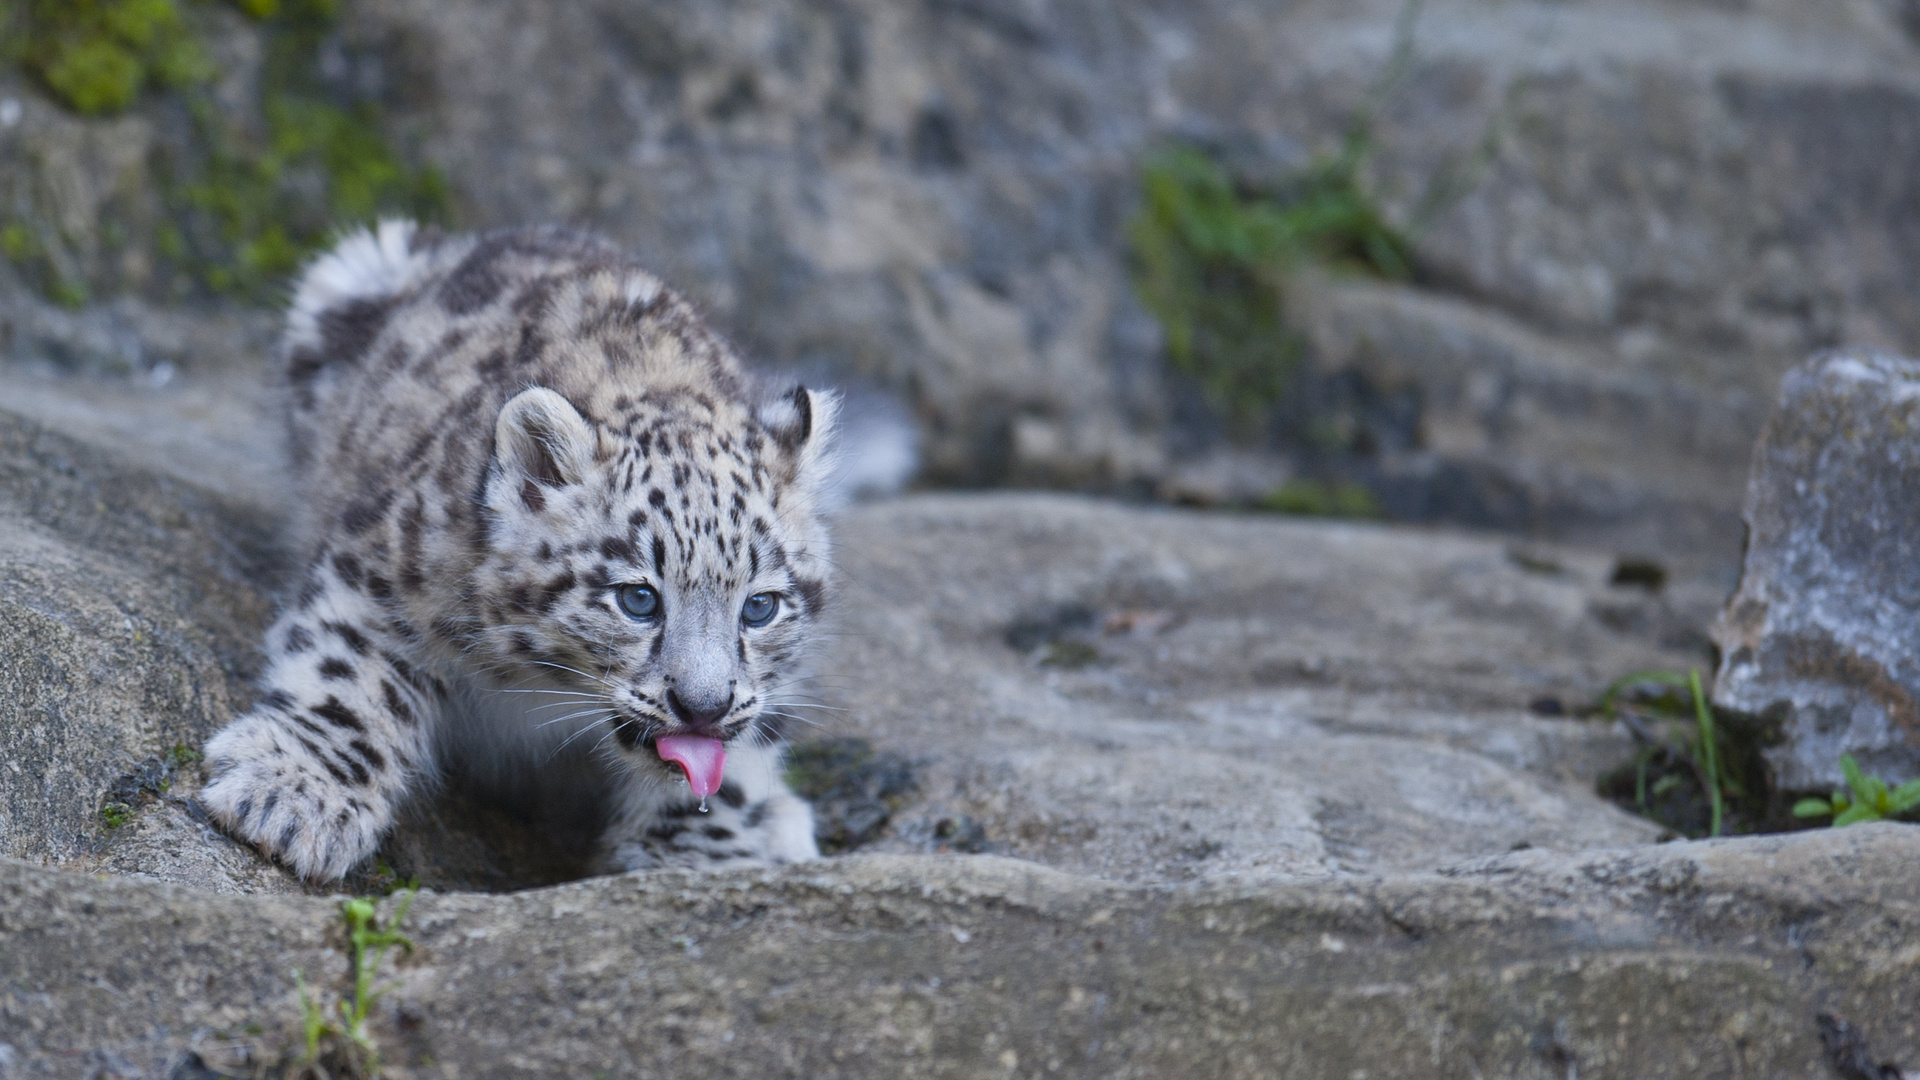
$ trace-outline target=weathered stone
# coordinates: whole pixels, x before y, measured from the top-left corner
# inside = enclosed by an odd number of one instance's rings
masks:
[[[424,895],[404,923],[415,948],[390,957],[371,1029],[393,1077],[766,1076],[1403,1076],[1802,1077],[1827,1075],[1815,1017],[1834,1012],[1864,1032],[1879,1062],[1920,1059],[1920,1029],[1906,1005],[1920,989],[1906,913],[1920,881],[1920,832],[1885,823],[1835,831],[1575,855],[1525,851],[1431,875],[1161,888],[1114,885],[997,857],[856,856],[774,873],[634,874],[503,896]],[[342,919],[334,901],[294,897],[221,897],[165,885],[79,877],[0,859],[0,1045],[8,1077],[165,1076],[192,1048],[214,1065],[299,1044],[298,970],[325,1004],[349,985]]]
[[[1612,560],[1574,551],[1532,571],[1496,540],[1256,516],[1149,510],[1054,496],[920,497],[861,507],[843,520],[837,561],[845,570],[842,624],[820,666],[820,727],[920,761],[918,792],[895,811],[898,832],[869,850],[911,851],[935,844],[940,821],[975,821],[994,850],[1086,874],[1135,881],[1270,877],[1431,867],[1522,845],[1568,849],[1636,842],[1652,835],[1646,823],[1615,812],[1592,795],[1593,777],[1632,751],[1622,732],[1591,721],[1530,715],[1528,703],[1547,696],[1578,707],[1621,672],[1702,663],[1668,603],[1640,589],[1607,585]],[[1718,599],[1709,593],[1693,606],[1702,618]]]
[[[1450,521],[1630,553],[1655,554],[1682,568],[1732,577],[1740,541],[1738,484],[1768,404],[1768,393],[1737,384],[1704,388],[1617,363],[1607,346],[1543,332],[1521,319],[1456,297],[1376,283],[1316,280],[1300,284],[1297,299],[1323,380],[1354,379],[1376,405],[1334,410],[1332,421],[1349,420],[1358,437],[1379,448],[1368,477],[1394,519]]]
[[[1595,797],[1592,778],[1632,751],[1623,728],[1527,711],[1541,697],[1578,707],[1620,672],[1701,662],[1697,625],[1718,603],[1710,589],[1680,583],[1663,594],[1609,584],[1612,559],[1571,549],[1518,555],[1499,540],[1256,516],[1160,511],[1053,496],[914,497],[852,508],[839,523],[840,623],[826,639],[817,680],[779,705],[796,740],[857,736],[883,756],[913,764],[915,785],[885,784],[889,830],[860,826],[862,850],[915,852],[944,847],[996,851],[1114,880],[1152,882],[1418,870],[1526,845],[1567,850],[1646,841],[1656,830]],[[276,461],[264,424],[239,416],[258,395],[231,372],[136,390],[88,379],[0,381],[71,436],[137,456],[165,446],[170,468],[263,500],[256,470]],[[562,881],[585,872],[580,822],[535,806],[503,811],[458,786],[416,808],[380,855],[393,874],[442,887],[494,890]],[[73,839],[57,851],[29,846],[12,853],[178,881],[189,849],[206,887],[285,889],[283,877],[241,872],[249,860],[189,816],[194,770],[180,770],[176,788],[110,835],[98,825],[99,793],[59,791]],[[212,499],[193,486],[128,469],[138,483],[181,493],[183,544],[258,528],[271,512]],[[215,620],[226,655],[249,659],[264,601],[250,590]],[[194,743],[248,692],[229,683],[212,706],[161,708]],[[99,755],[83,763],[101,791],[171,742],[132,756]],[[200,569],[147,559],[158,580],[120,590],[194,588]],[[20,749],[25,769],[68,768],[85,747]],[[120,691],[94,683],[68,710],[110,718]],[[86,596],[92,577],[38,567],[49,594]],[[226,401],[232,417],[215,439],[203,428],[210,401]],[[107,453],[71,443],[103,480],[118,475]],[[247,564],[247,588],[272,588],[274,566]],[[25,487],[46,463],[23,456],[13,466]],[[24,697],[51,693],[34,674]],[[108,542],[82,533],[76,552]]]
[[[735,3],[354,0],[327,52],[338,90],[371,94],[391,115],[396,139],[446,171],[466,226],[579,221],[622,239],[706,304],[755,356],[878,381],[909,397],[926,427],[930,476],[943,482],[1101,485],[1238,497],[1242,486],[1285,469],[1185,469],[1182,456],[1211,454],[1206,410],[1187,410],[1162,369],[1156,329],[1130,296],[1122,248],[1141,160],[1166,138],[1196,138],[1258,174],[1290,168],[1335,145],[1388,61],[1400,0],[1139,2]],[[1345,325],[1321,365],[1398,402],[1387,433],[1359,407],[1318,419],[1382,454],[1380,482],[1397,510],[1732,566],[1738,480],[1778,375],[1814,349],[1846,342],[1920,350],[1914,190],[1920,63],[1903,3],[1436,0],[1423,8],[1406,82],[1380,105],[1372,180],[1401,221],[1449,176],[1460,191],[1419,234],[1420,285],[1367,292],[1329,315]],[[100,296],[155,280],[153,154],[179,136],[158,105],[112,121],[76,121],[18,82],[0,80],[0,94],[22,105],[0,137],[0,191]],[[222,4],[193,7],[232,70],[216,96],[227,107],[244,102],[262,52],[255,29]],[[79,355],[120,363],[124,340],[54,335]],[[1317,341],[1320,311],[1296,308]]]
[[[145,472],[110,454],[0,409],[0,853],[52,860],[72,859],[93,849],[105,832],[101,808],[114,781],[178,746],[193,747],[232,714],[254,660],[253,638],[268,612],[261,584],[272,563],[272,519],[256,510],[176,479]]]
[[[1613,586],[1610,555],[1425,530],[1141,508],[1056,496],[926,496],[854,507],[840,522],[841,611],[814,694],[796,698],[798,739],[858,739],[899,778],[835,782],[849,834],[862,799],[891,814],[855,855],[769,873],[627,875],[540,887],[580,872],[537,826],[457,791],[419,804],[356,891],[415,874],[443,892],[419,899],[372,1025],[393,1077],[518,1075],[1075,1076],[1447,1075],[1806,1076],[1822,1067],[1816,1013],[1834,1011],[1865,1033],[1879,1061],[1920,1055],[1903,905],[1919,884],[1920,833],[1890,824],[1781,837],[1652,846],[1654,829],[1595,798],[1592,778],[1632,750],[1619,727],[1525,708],[1546,697],[1574,707],[1621,671],[1699,662],[1694,625],[1718,603],[1709,586]],[[327,1004],[348,985],[341,912],[193,818],[194,769],[164,759],[246,701],[243,678],[273,578],[270,425],[248,415],[262,394],[230,371],[211,381],[189,372],[168,386],[0,375],[0,397],[32,405],[36,422],[0,411],[0,678],[6,678],[0,884],[0,1076],[191,1076],[182,1063],[272,1059],[301,1041],[297,973]],[[132,820],[108,830],[97,813],[103,794],[132,792]]]
[[[1840,783],[1839,757],[1851,753],[1867,771],[1897,782],[1920,775],[1920,664],[1912,644],[1920,638],[1920,540],[1912,529],[1920,502],[1920,363],[1873,353],[1840,352],[1816,358],[1786,375],[1778,405],[1754,456],[1745,513],[1750,533],[1743,577],[1713,633],[1724,658],[1715,691],[1717,702],[1779,721],[1785,741],[1766,752],[1779,784],[1792,790]]]

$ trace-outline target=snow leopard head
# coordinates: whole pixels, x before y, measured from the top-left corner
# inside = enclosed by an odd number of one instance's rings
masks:
[[[757,404],[690,385],[597,403],[595,416],[551,388],[528,388],[504,404],[496,421],[493,458],[485,479],[486,555],[475,576],[487,662],[510,683],[559,689],[551,702],[533,704],[529,715],[600,745],[641,769],[668,769],[657,741],[673,735],[728,741],[776,735],[802,652],[824,604],[829,544],[819,507],[837,398],[800,387]]]

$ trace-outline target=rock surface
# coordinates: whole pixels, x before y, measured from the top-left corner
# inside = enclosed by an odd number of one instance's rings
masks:
[[[998,857],[860,856],[770,873],[625,875],[506,896],[426,895],[404,923],[416,948],[382,971],[396,983],[374,1010],[372,1028],[392,1076],[871,1077],[1460,1076],[1673,1078],[1828,1075],[1815,1016],[1835,1012],[1865,1032],[1876,1063],[1920,1057],[1920,1031],[1907,1004],[1920,989],[1910,902],[1920,884],[1920,836],[1911,827],[1877,824],[1826,833],[1674,845],[1580,856],[1526,851],[1434,874],[1167,889],[1111,884]],[[229,1064],[243,1047],[298,1039],[297,969],[325,1002],[349,984],[340,909],[319,897],[217,897],[169,885],[81,877],[0,859],[0,1068],[10,1077],[204,1075],[179,1068],[190,1048],[211,1064]]]
[[[1749,540],[1742,582],[1713,633],[1724,657],[1715,692],[1717,702],[1778,721],[1785,739],[1766,753],[1781,786],[1794,790],[1840,785],[1839,757],[1851,753],[1866,771],[1897,783],[1920,775],[1920,670],[1911,644],[1920,638],[1920,543],[1912,527],[1920,508],[1920,452],[1913,435],[1920,427],[1920,363],[1879,354],[1840,352],[1815,359],[1789,373],[1762,441],[1756,450],[1746,506]]]
[[[1599,720],[1539,714],[1582,703],[1623,670],[1698,663],[1712,588],[1612,586],[1610,556],[1436,531],[1139,508],[1058,496],[943,496],[856,506],[841,523],[842,612],[811,695],[820,726],[795,725],[808,767],[837,773],[823,807],[857,853],[775,873],[643,874],[572,882],[529,825],[448,796],[419,806],[357,891],[416,873],[431,888],[406,919],[415,944],[373,1018],[391,1075],[1079,1075],[1438,1075],[1803,1076],[1821,1067],[1816,1013],[1836,1012],[1863,1030],[1883,1059],[1920,1055],[1906,909],[1920,840],[1904,826],[1653,847],[1655,829],[1593,796],[1594,775],[1633,752],[1627,732]],[[6,857],[0,859],[0,1076],[185,1076],[272,1057],[300,1040],[296,970],[325,997],[348,986],[340,909],[194,820],[194,767],[165,759],[244,703],[250,643],[274,586],[271,425],[246,418],[263,394],[237,375],[151,384],[0,372],[0,492],[7,501],[5,627]],[[123,795],[130,820],[110,829],[99,806]]]
[[[1136,508],[1059,496],[923,496],[853,508],[840,523],[841,613],[819,660],[819,675],[786,705],[794,738],[853,738],[907,770],[878,812],[894,820],[877,849],[908,852],[944,847],[1005,853],[1112,880],[1142,883],[1424,869],[1525,845],[1566,850],[1648,841],[1657,830],[1596,798],[1592,778],[1632,752],[1624,728],[1527,711],[1542,698],[1572,709],[1623,671],[1701,663],[1699,626],[1717,599],[1710,589],[1677,585],[1667,596],[1608,583],[1612,560],[1574,550],[1516,549],[1508,541],[1393,528]],[[164,438],[173,473],[226,481],[243,496],[276,459],[260,425],[231,423],[222,442],[195,433],[208,390],[188,376],[169,389],[109,388],[97,380],[12,381],[50,431],[21,418],[11,464],[21,490],[64,468],[67,486],[124,515],[114,526],[80,523],[80,553],[129,529],[149,491],[181,493],[168,542],[195,551],[200,564],[139,552],[156,577],[106,589],[132,613],[146,592],[209,593],[226,604],[206,620],[216,636],[154,672],[219,661],[220,680],[206,703],[144,706],[140,716],[173,718],[165,733],[127,731],[119,684],[14,665],[23,712],[12,736],[78,730],[75,717],[99,717],[95,742],[141,748],[103,755],[44,741],[13,747],[22,792],[64,809],[60,825],[22,816],[10,853],[243,891],[263,886],[257,876],[179,877],[178,851],[209,842],[188,814],[194,769],[129,826],[107,830],[98,814],[112,787],[146,758],[198,741],[231,714],[276,575],[265,536],[275,512],[121,464],[81,439],[147,455]],[[456,802],[425,807],[383,855],[396,872],[442,887],[501,888],[565,880],[566,867],[437,858],[448,848],[481,854],[515,832]],[[47,559],[34,567],[41,605],[100,603],[102,575]],[[87,760],[87,781],[50,791],[29,782],[42,769],[69,769],[76,754]],[[47,685],[75,686],[47,721],[36,720]],[[76,614],[55,624],[80,642],[103,631]],[[246,400],[232,375],[218,381],[231,406]],[[506,841],[521,857],[539,845]]]
[[[333,90],[385,107],[398,142],[445,169],[466,226],[562,219],[622,238],[705,303],[754,355],[868,377],[909,396],[926,429],[931,474],[944,481],[1180,486],[1210,450],[1209,422],[1163,374],[1155,329],[1130,296],[1121,248],[1142,158],[1166,138],[1196,138],[1258,174],[1292,167],[1335,144],[1389,58],[1399,0],[1105,2],[1073,0],[682,4],[659,0],[354,0],[328,52]],[[1379,484],[1399,511],[1729,567],[1738,560],[1737,486],[1779,373],[1814,349],[1847,342],[1920,350],[1915,139],[1920,126],[1920,50],[1897,0],[1670,1],[1433,0],[1422,9],[1407,81],[1381,107],[1373,180],[1402,221],[1439,178],[1456,177],[1462,193],[1418,235],[1419,287],[1334,286],[1300,311],[1324,378],[1348,388],[1328,426],[1375,456]],[[165,214],[153,175],[178,127],[160,105],[108,121],[77,121],[16,81],[0,88],[19,108],[0,136],[0,190],[66,279],[165,300],[164,259],[147,240]],[[89,363],[150,362],[125,321],[70,335],[43,314],[19,314],[7,352],[47,340]],[[231,69],[216,98],[244,102],[263,52],[254,29],[225,5],[192,6]]]

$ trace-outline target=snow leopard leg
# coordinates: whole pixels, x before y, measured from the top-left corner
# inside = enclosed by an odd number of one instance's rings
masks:
[[[336,880],[377,847],[409,789],[431,769],[430,731],[441,693],[434,679],[408,663],[389,617],[375,599],[359,591],[358,564],[346,557],[310,570],[295,606],[281,615],[267,636],[270,663],[258,705],[214,735],[205,748],[213,779],[198,797],[212,816],[227,829],[315,881]],[[352,571],[353,581],[343,580],[342,570]]]
[[[618,813],[603,840],[606,869],[616,871],[671,867],[716,868],[776,865],[818,858],[812,807],[789,788],[782,774],[782,753],[780,748],[739,744],[729,747],[724,781],[703,813],[682,782],[634,779],[626,806]]]

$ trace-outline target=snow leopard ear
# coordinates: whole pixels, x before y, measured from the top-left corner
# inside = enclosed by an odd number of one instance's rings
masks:
[[[571,403],[553,391],[535,387],[518,394],[503,406],[496,425],[494,456],[502,470],[550,486],[578,483],[588,474],[597,443],[593,430]]]
[[[779,445],[791,456],[795,481],[810,486],[818,486],[829,470],[829,458],[833,432],[840,402],[836,392],[811,390],[803,386],[798,387],[761,405],[757,412],[757,419]]]

